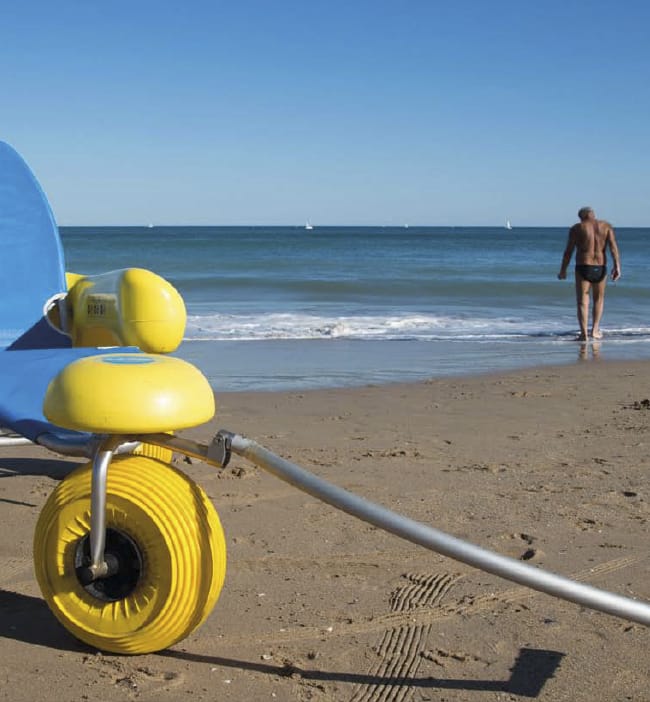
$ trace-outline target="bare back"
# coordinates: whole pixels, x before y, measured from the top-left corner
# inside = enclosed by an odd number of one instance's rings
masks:
[[[604,220],[589,219],[576,224],[571,228],[570,233],[576,248],[576,264],[581,265],[596,265],[601,266],[607,264],[606,249],[608,244],[613,233],[611,225]]]
[[[610,224],[603,220],[597,220],[591,208],[584,207],[577,213],[581,221],[570,228],[568,239],[563,255],[558,279],[563,280],[567,278],[567,270],[575,248],[576,254],[575,283],[578,321],[580,326],[579,340],[586,341],[588,337],[588,323],[590,294],[593,300],[593,323],[591,333],[593,340],[602,338],[600,325],[603,309],[607,270],[607,248],[609,248],[613,261],[611,276],[612,281],[618,280],[621,274],[620,257],[614,231]]]

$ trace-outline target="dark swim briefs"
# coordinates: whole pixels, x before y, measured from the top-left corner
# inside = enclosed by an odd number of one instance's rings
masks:
[[[599,283],[607,276],[607,268],[603,265],[586,265],[582,264],[575,267],[576,272],[585,280],[591,283]]]

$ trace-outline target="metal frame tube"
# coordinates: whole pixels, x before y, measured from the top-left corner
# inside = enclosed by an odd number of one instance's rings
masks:
[[[253,441],[237,435],[229,435],[232,452],[241,456],[297,488],[345,512],[397,536],[436,552],[472,566],[553,596],[602,612],[650,626],[650,604],[621,596],[538,568],[480,547],[413,520],[351,493],[320,478],[276,455]]]
[[[93,458],[105,437],[101,435],[92,434],[88,435],[83,434],[75,435],[60,436],[54,433],[42,433],[36,439],[36,443],[54,452],[62,455]],[[126,437],[122,437],[120,445],[114,447],[114,454],[131,453],[142,443],[138,440],[132,440]]]
[[[17,446],[28,445],[33,443],[32,441],[24,437],[16,436],[0,436],[0,447]]]
[[[89,570],[94,578],[105,576],[108,569],[105,559],[106,527],[106,506],[108,469],[114,453],[118,446],[124,442],[124,437],[118,436],[107,436],[100,444],[93,458],[91,481],[91,513],[89,542],[90,540],[90,562]]]
[[[113,450],[99,450],[93,459],[91,485],[91,509],[90,542],[91,569],[96,572],[104,562],[106,512],[106,492],[108,467],[112,458]]]

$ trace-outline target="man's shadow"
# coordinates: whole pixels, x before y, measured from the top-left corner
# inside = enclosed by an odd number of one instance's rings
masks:
[[[426,677],[415,678],[392,676],[382,676],[341,671],[317,670],[305,668],[198,654],[184,651],[166,650],[157,655],[196,663],[254,672],[275,676],[287,676],[325,683],[336,682],[379,687],[384,686],[438,690],[450,690],[454,689],[470,691],[505,692],[525,697],[534,698],[538,696],[546,683],[555,673],[564,655],[560,652],[542,649],[522,648],[511,669],[510,677],[506,680],[466,679],[449,679]],[[94,651],[75,639],[59,624],[42,599],[6,590],[0,589],[0,637],[54,649],[82,653]]]

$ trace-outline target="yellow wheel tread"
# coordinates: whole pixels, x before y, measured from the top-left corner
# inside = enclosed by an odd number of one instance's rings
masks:
[[[164,463],[171,463],[173,459],[173,451],[168,448],[152,444],[145,443],[141,443],[133,452],[134,455],[142,455],[154,458]]]

